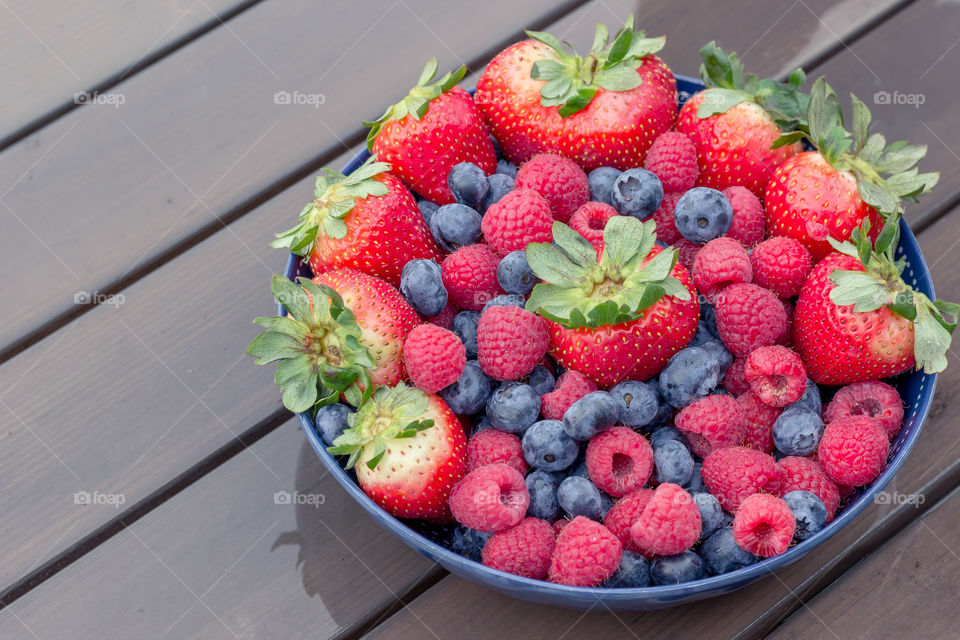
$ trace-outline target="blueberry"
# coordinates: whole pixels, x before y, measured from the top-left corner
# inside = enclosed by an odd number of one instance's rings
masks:
[[[612,195],[614,184],[617,179],[620,175],[621,171],[612,167],[600,167],[588,173],[588,181],[591,200],[608,204],[613,206],[613,200]]]
[[[489,186],[484,171],[474,163],[462,162],[453,166],[448,175],[447,182],[453,196],[457,203],[464,204],[476,210],[480,210],[484,202]]]
[[[504,175],[512,178],[516,177],[518,169],[516,165],[506,160],[500,159],[502,160],[498,160],[496,171],[497,174]]]
[[[702,477],[702,464],[697,461],[694,465],[694,469],[690,479],[685,485],[681,485],[690,493],[699,492],[708,492]]]
[[[689,550],[677,555],[656,557],[651,563],[650,572],[652,585],[670,585],[694,581],[705,577],[703,560],[694,552]]]
[[[717,339],[716,336],[712,335],[709,329],[702,320],[697,326],[694,336],[688,346],[688,347],[693,346],[699,347],[709,342]]]
[[[581,477],[589,480],[589,475],[585,457],[581,455],[580,459],[575,464],[571,466],[567,473],[567,477]],[[585,454],[585,447],[580,451]]]
[[[810,491],[796,490],[789,492],[782,497],[793,513],[796,520],[795,536],[797,540],[805,540],[822,529],[826,525],[827,517],[827,510],[821,499]]]
[[[543,365],[536,365],[528,377],[528,382],[538,394],[542,396],[554,390],[555,384],[555,378]]]
[[[452,533],[450,547],[451,551],[476,562],[481,562],[481,556],[482,550],[488,539],[492,536],[492,532],[481,532],[461,525],[456,527]]]
[[[653,420],[644,430],[652,430],[656,427],[665,425],[672,422],[674,409],[670,404],[666,402],[659,388],[659,382],[656,380],[652,380],[647,383],[655,391],[658,403],[658,411]]]
[[[660,375],[659,382],[659,389],[665,400],[674,407],[682,408],[709,394],[719,381],[719,364],[716,357],[710,352],[700,347],[688,347],[676,353],[670,359]]]
[[[332,445],[334,439],[340,435],[348,426],[347,417],[353,410],[345,404],[337,403],[322,406],[318,409],[315,416],[315,421],[316,429],[322,440],[328,445]]]
[[[794,408],[805,408],[819,415],[821,414],[822,408],[822,402],[819,388],[813,381],[808,378],[806,382],[806,387],[802,397],[784,409],[787,410]]]
[[[608,512],[613,506],[616,503],[612,496],[603,491],[600,491],[602,509],[601,507],[601,520],[605,518]]]
[[[492,135],[489,135],[491,141],[497,158],[500,159],[503,157],[502,150],[501,146],[498,140]]]
[[[492,393],[486,405],[486,414],[495,428],[508,432],[521,434],[537,421],[540,409],[540,397],[530,385],[515,382],[503,385]]]
[[[474,435],[479,432],[493,427],[488,418],[484,414],[478,418],[474,420],[473,428],[471,434]]]
[[[735,541],[733,528],[728,525],[719,529],[703,542],[700,551],[706,570],[712,575],[718,575],[726,573],[751,565],[757,561],[757,556],[741,548]]]
[[[427,200],[419,200],[417,203],[420,212],[428,226],[433,215],[439,207],[437,204]]]
[[[471,415],[476,413],[482,409],[490,396],[492,387],[491,381],[482,371],[477,361],[471,359],[466,364],[458,380],[439,392],[441,397],[455,414]]]
[[[789,456],[808,456],[816,450],[824,431],[824,425],[819,415],[803,407],[784,410],[777,418],[773,426],[773,442],[777,450]]]
[[[622,551],[620,563],[613,575],[602,584],[603,587],[636,588],[648,587],[650,583],[650,566],[648,560],[640,554],[630,551]]]
[[[700,539],[704,540],[716,531],[725,525],[725,518],[723,509],[716,497],[705,491],[692,493],[691,495],[699,510],[701,517],[701,532]]]
[[[552,472],[560,471],[568,468],[576,461],[580,448],[578,442],[574,440],[564,431],[563,424],[556,420],[543,420],[535,423],[526,430],[522,439],[522,448],[524,457],[529,465],[534,468]]]
[[[488,190],[482,206],[481,212],[485,213],[490,206],[497,202],[504,196],[515,188],[515,184],[514,177],[499,172],[487,177],[488,185]],[[513,171],[516,172],[516,167]]]
[[[452,331],[458,336],[465,346],[467,359],[472,359],[477,357],[477,327],[480,316],[480,312],[470,311],[462,311],[454,317],[452,324]]]
[[[706,329],[714,338],[719,339],[719,333],[717,327],[716,311],[714,306],[708,302],[703,301],[700,306],[700,324],[705,326]]]
[[[497,268],[497,279],[499,284],[507,293],[525,296],[530,293],[539,280],[530,268],[523,249],[506,254],[500,262]]]
[[[497,296],[496,296],[485,303],[481,313],[490,307],[498,307],[515,306],[524,309],[526,301],[522,296],[514,294],[502,294]]]
[[[401,273],[400,291],[416,312],[423,316],[436,316],[444,309],[447,303],[448,295],[443,283],[441,275],[441,267],[432,259],[415,259],[407,262],[404,266]]]
[[[689,448],[685,437],[673,426],[663,426],[653,431],[650,437],[650,444],[655,450],[666,442],[671,440],[676,441]]]
[[[610,428],[616,423],[618,415],[618,405],[615,399],[608,393],[604,391],[594,391],[584,396],[575,402],[568,408],[563,417],[563,425],[565,430],[573,439],[585,441]]]
[[[526,476],[525,481],[530,497],[530,502],[527,513],[530,516],[552,522],[559,517],[559,505],[557,495],[559,481],[550,473],[540,470],[534,470]]]
[[[432,216],[429,227],[433,237],[440,246],[447,251],[453,251],[462,246],[478,243],[482,237],[481,225],[482,217],[478,212],[469,206],[457,203],[440,206]]]
[[[642,220],[649,218],[659,207],[664,194],[662,183],[654,173],[642,168],[633,168],[623,172],[615,181],[612,190],[612,205],[621,215],[629,215]]]
[[[732,207],[727,199],[720,191],[706,187],[694,187],[682,195],[676,203],[674,214],[676,228],[686,239],[696,244],[702,245],[728,232],[732,222],[733,214]]]
[[[627,380],[617,384],[609,392],[617,403],[618,409],[618,423],[633,428],[643,427],[651,423],[656,416],[659,409],[656,391],[646,383],[634,380]]]
[[[690,452],[683,444],[676,440],[668,439],[654,449],[654,462],[656,470],[656,477],[659,483],[671,483],[683,485],[690,481],[694,468],[694,461]]]
[[[570,518],[580,515],[596,520],[600,519],[602,512],[602,501],[599,490],[587,479],[577,476],[570,476],[562,481],[558,490],[558,501],[560,506]]]
[[[700,345],[701,348],[711,353],[716,358],[719,368],[718,379],[722,380],[735,357],[725,347],[719,339],[712,339]]]

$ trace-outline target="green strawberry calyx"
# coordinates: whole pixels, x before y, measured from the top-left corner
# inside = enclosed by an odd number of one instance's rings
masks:
[[[552,34],[536,31],[526,31],[527,36],[550,47],[556,57],[536,61],[531,68],[530,77],[547,82],[540,90],[541,105],[545,107],[559,107],[558,112],[561,117],[568,117],[586,108],[600,89],[617,92],[629,91],[642,85],[642,78],[637,70],[645,57],[661,50],[665,43],[665,37],[647,38],[644,31],[634,31],[634,18],[631,13],[624,25],[615,35],[611,43],[607,26],[597,23],[592,47],[586,56],[579,56],[569,43],[563,43]]]
[[[372,152],[375,139],[379,134],[384,124],[390,121],[399,121],[409,115],[419,122],[426,114],[431,101],[450,90],[462,80],[466,73],[466,68],[463,64],[453,72],[448,72],[435,82],[431,82],[434,78],[438,69],[437,58],[431,57],[427,62],[419,78],[417,83],[403,100],[387,108],[381,117],[373,121],[364,121],[363,125],[370,128],[367,137],[368,150]]]
[[[433,419],[421,419],[430,404],[425,392],[402,383],[394,387],[379,386],[371,397],[361,404],[356,412],[348,415],[348,428],[334,440],[328,450],[332,455],[349,455],[346,465],[347,470],[354,467],[365,450],[371,453],[365,463],[370,470],[375,469],[386,453],[389,441],[413,437],[434,425]]]
[[[332,169],[324,168],[322,174],[316,178],[313,200],[302,209],[296,226],[284,232],[275,234],[276,238],[271,244],[274,248],[287,248],[296,255],[309,256],[319,232],[330,238],[341,239],[346,236],[347,228],[343,218],[353,210],[358,199],[387,195],[389,189],[384,183],[374,178],[391,169],[391,164],[377,161],[373,155],[348,176]]]
[[[856,177],[860,198],[883,214],[900,213],[903,199],[915,203],[920,196],[929,193],[939,180],[939,172],[919,173],[918,164],[926,154],[926,145],[911,145],[903,140],[887,145],[885,137],[879,133],[869,133],[872,115],[866,105],[851,93],[852,134],[844,128],[844,118],[837,94],[821,76],[814,84],[812,88],[805,122],[796,131],[786,134],[774,142],[773,148],[793,143],[805,138],[815,146],[823,158],[836,170],[850,172]]]
[[[837,305],[853,305],[853,312],[871,312],[885,306],[914,324],[914,355],[917,368],[931,374],[944,370],[947,365],[946,353],[950,346],[953,332],[960,314],[960,305],[939,300],[931,301],[926,295],[911,288],[901,277],[906,265],[905,258],[896,259],[895,254],[899,239],[899,212],[888,215],[874,243],[870,242],[870,223],[867,218],[853,233],[851,241],[840,242],[828,237],[828,242],[839,252],[858,259],[865,271],[835,269],[829,277],[835,286],[830,292],[830,300]]]
[[[608,222],[604,231],[604,249],[598,262],[596,249],[578,233],[566,225],[555,221],[553,228],[554,244],[530,243],[526,248],[526,257],[533,272],[543,281],[535,286],[526,304],[526,309],[569,328],[594,327],[618,324],[636,319],[645,310],[666,294],[685,301],[690,299],[689,290],[670,274],[677,260],[677,251],[672,248],[664,249],[644,263],[654,246],[656,237],[654,221],[642,222],[630,216],[616,216]]]
[[[354,315],[334,290],[305,278],[299,278],[297,285],[283,276],[273,276],[271,284],[272,292],[288,311],[289,316],[259,317],[253,321],[265,328],[248,346],[246,353],[254,357],[258,365],[279,362],[273,382],[281,387],[283,404],[295,414],[337,401],[341,393],[345,393],[350,401],[359,402],[370,395],[372,388],[369,371],[377,366],[368,350],[359,340],[361,332]]]

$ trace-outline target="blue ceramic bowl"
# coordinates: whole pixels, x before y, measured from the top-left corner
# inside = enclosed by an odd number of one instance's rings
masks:
[[[420,553],[462,578],[526,601],[584,610],[600,605],[613,610],[652,610],[694,601],[733,591],[797,561],[812,549],[839,531],[857,516],[891,480],[905,460],[918,437],[931,406],[937,376],[914,372],[899,377],[894,383],[906,405],[904,424],[892,444],[887,467],[877,480],[868,487],[852,494],[845,499],[835,520],[812,537],[790,548],[785,553],[733,572],[677,585],[636,588],[589,588],[564,586],[517,576],[492,569],[454,553],[440,544],[449,530],[420,523],[406,523],[388,514],[365,494],[357,484],[354,476],[343,469],[335,458],[328,453],[309,414],[297,414],[303,431],[322,462],[336,480],[369,514],[374,520]],[[898,254],[906,258],[905,279],[916,289],[935,299],[930,273],[914,236],[905,222],[901,219],[901,237]],[[285,275],[292,280],[299,276],[311,277],[309,267],[292,254],[286,264]],[[696,79],[677,76],[681,103],[704,87]],[[363,150],[343,170],[347,174],[358,167],[369,155]],[[285,315],[282,304],[278,313]]]

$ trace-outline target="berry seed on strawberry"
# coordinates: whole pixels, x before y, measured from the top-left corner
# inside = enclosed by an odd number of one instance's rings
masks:
[[[481,314],[477,329],[478,359],[484,373],[497,380],[516,380],[530,373],[543,358],[549,346],[550,338],[544,321],[538,316],[526,310],[513,306],[490,307]]]
[[[594,437],[587,446],[586,459],[590,479],[596,486],[615,498],[621,497],[643,487],[649,478],[653,469],[653,451],[647,439],[627,427],[615,427]]]
[[[845,416],[865,415],[874,418],[884,430],[889,439],[893,438],[902,426],[904,411],[904,406],[899,394],[895,388],[881,381],[865,381],[850,384],[838,390],[824,411],[824,418],[827,423]]]
[[[497,463],[480,467],[467,474],[449,493],[449,506],[454,518],[463,525],[477,530],[494,532],[510,528],[522,520],[529,505],[529,495],[522,473],[505,464]]]
[[[811,260],[809,252],[801,243],[791,238],[783,237],[772,237],[760,243],[753,248],[749,258],[753,268],[754,283],[772,291],[782,298],[794,297],[799,293],[811,269]]]
[[[484,546],[482,553],[482,563],[492,568],[524,577],[542,580],[547,576],[556,541],[556,535],[550,523],[536,518],[527,517],[511,528],[499,531],[493,534]]]
[[[785,552],[789,547],[796,529],[795,517],[787,504],[779,497],[763,494],[753,494],[744,499],[734,517],[733,530],[736,542],[743,549],[762,557],[771,557]]]
[[[597,586],[612,576],[619,565],[623,548],[619,540],[603,525],[582,516],[578,516],[566,524],[559,533],[549,568],[549,580],[555,583],[582,587]]]
[[[771,406],[783,407],[800,399],[806,388],[807,377],[803,362],[795,352],[783,346],[775,345],[756,348],[747,358],[744,373],[746,381],[763,402]]]
[[[484,240],[500,256],[519,250],[524,250],[530,242],[551,242],[553,218],[548,202],[538,193],[531,189],[519,188],[507,194],[499,201],[491,206],[483,217],[482,228]]]
[[[460,376],[466,364],[465,348],[460,340],[453,332],[433,324],[424,324],[415,328],[408,334],[403,347],[404,366],[412,383],[427,393],[436,393],[456,381]]]
[[[855,487],[864,485],[875,480],[885,466],[890,445],[885,432],[878,422],[872,418],[862,415],[837,418],[829,423],[825,429],[817,451],[818,460],[829,477],[839,484]]]
[[[443,283],[452,302],[459,308],[474,311],[480,311],[486,302],[503,292],[497,280],[497,268],[500,260],[487,245],[477,244],[461,247],[445,258],[441,266]]]
[[[717,318],[717,327],[722,341],[730,352],[739,357],[746,357],[759,347],[773,345],[785,331],[787,326],[787,316],[783,303],[771,292],[756,285],[737,283],[724,288],[717,296],[715,305]]]
[[[685,192],[695,186],[699,173],[697,162],[697,152],[696,147],[692,140],[684,134],[679,132],[667,132],[662,134],[655,140],[648,153],[644,162],[644,168],[653,173],[659,178],[665,192]]]
[[[555,219],[566,223],[577,209],[588,201],[590,196],[587,174],[573,161],[558,154],[546,153],[536,155],[520,166],[515,183],[518,189],[531,189],[539,193],[546,200]]]

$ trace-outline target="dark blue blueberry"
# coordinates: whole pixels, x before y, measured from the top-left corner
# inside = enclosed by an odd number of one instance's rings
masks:
[[[702,245],[727,233],[731,225],[733,217],[733,210],[728,200],[720,191],[706,187],[694,187],[682,195],[676,203],[674,214],[676,228],[686,239],[696,244]]]
[[[600,491],[602,505],[601,516],[601,520],[606,517],[609,510],[614,506],[615,502],[614,498],[605,492],[604,491]]]
[[[439,207],[437,204],[427,200],[419,200],[417,203],[422,216],[429,227],[430,219],[431,221],[433,215]]]
[[[722,380],[735,357],[725,347],[720,340],[714,339],[703,343],[699,347],[711,353],[717,360],[719,368],[718,379]]]
[[[664,426],[654,430],[650,436],[650,444],[655,449],[661,446],[666,442],[672,440],[680,443],[689,448],[685,437],[673,426]]]
[[[462,246],[478,243],[482,237],[481,225],[482,217],[478,212],[469,206],[457,203],[440,206],[432,216],[429,227],[433,237],[440,246],[447,251],[453,251]]]
[[[452,324],[452,331],[458,336],[465,346],[467,359],[472,359],[477,357],[477,328],[480,316],[480,312],[470,311],[460,311],[454,318]]]
[[[402,269],[401,276],[400,291],[416,312],[423,316],[429,317],[437,315],[446,307],[448,295],[442,281],[441,268],[435,260],[415,259],[407,262]]]
[[[552,522],[559,517],[559,505],[557,495],[559,481],[550,473],[540,470],[534,470],[526,476],[525,481],[530,497],[530,502],[527,512],[529,516]]]
[[[633,428],[643,427],[651,423],[657,415],[659,408],[656,392],[652,386],[646,383],[634,380],[625,380],[612,388],[609,393],[617,403],[618,409],[618,423]]]
[[[441,390],[439,394],[449,407],[455,414],[468,415],[475,414],[483,408],[491,394],[492,386],[491,381],[482,371],[477,361],[469,360],[466,365],[458,380],[447,387]]]
[[[722,395],[733,396],[733,394],[728,390],[724,387],[720,386],[715,388],[711,395]]]
[[[650,568],[649,561],[641,554],[630,551],[623,551],[618,568],[613,575],[602,584],[603,587],[636,588],[648,587],[650,583]]]
[[[528,376],[528,382],[535,390],[541,396],[554,390],[555,386],[555,378],[546,367],[537,364]]]
[[[691,495],[699,510],[702,522],[700,539],[704,540],[716,531],[725,525],[725,518],[723,509],[716,497],[705,491],[700,491],[691,493]]]
[[[666,402],[659,388],[659,380],[652,380],[647,383],[655,390],[658,403],[658,411],[653,420],[643,431],[652,430],[656,427],[666,425],[672,422],[674,409],[670,404]]]
[[[757,561],[758,557],[742,548],[735,542],[733,528],[729,526],[724,526],[716,531],[702,543],[700,553],[703,559],[706,570],[712,575],[718,575],[726,573],[751,565]]]
[[[711,341],[717,340],[716,336],[712,335],[709,329],[705,323],[701,321],[697,326],[694,336],[688,346],[689,348],[694,346],[699,347]]]
[[[808,456],[816,450],[824,430],[824,425],[819,415],[803,407],[784,410],[777,418],[773,426],[773,441],[777,450],[789,456]]]
[[[615,399],[608,393],[604,391],[595,391],[586,395],[575,402],[568,408],[563,417],[563,427],[573,439],[585,441],[610,428],[616,423],[618,416],[618,405]]]
[[[822,529],[826,525],[827,517],[827,510],[821,499],[810,491],[796,490],[783,495],[783,499],[791,510],[796,520],[795,538],[801,541],[810,537]]]
[[[807,378],[805,390],[801,398],[785,408],[785,410],[796,408],[805,408],[819,415],[821,414],[822,408],[822,402],[819,388],[813,381]]]
[[[512,178],[516,177],[518,169],[516,165],[506,160],[500,159],[497,164],[496,173],[501,175],[505,175]]]
[[[575,464],[571,466],[567,473],[567,477],[581,477],[589,480],[589,475],[585,457],[581,455],[580,459]],[[581,451],[582,455],[584,453],[586,448],[584,447]]]
[[[602,501],[599,490],[588,479],[577,476],[570,476],[562,481],[558,490],[558,501],[560,506],[569,517],[584,516],[596,520],[601,519],[602,509]]]
[[[462,526],[456,526],[451,537],[450,547],[451,551],[476,562],[481,562],[481,556],[482,550],[488,539],[492,536],[492,532],[482,532]]]
[[[480,313],[482,314],[487,309],[491,307],[498,307],[515,306],[524,309],[526,301],[522,296],[513,294],[502,294],[497,296],[496,296],[485,303]]]
[[[650,570],[652,585],[670,585],[691,582],[705,577],[703,560],[694,552],[689,550],[677,555],[656,557],[651,563]]]
[[[719,380],[719,364],[714,354],[700,347],[688,347],[678,352],[671,357],[659,377],[659,389],[665,400],[675,408],[682,408],[707,395],[716,387]]]
[[[514,382],[502,385],[492,393],[486,405],[486,414],[495,428],[508,432],[521,434],[537,421],[540,410],[540,397],[530,385]]]
[[[615,181],[611,192],[612,204],[621,215],[629,215],[642,220],[649,218],[659,207],[664,194],[662,183],[654,173],[642,168],[634,168],[624,171]]]
[[[580,448],[578,442],[572,439],[564,430],[562,423],[556,420],[543,420],[533,424],[524,432],[522,440],[522,448],[524,457],[529,465],[534,468],[552,472],[560,471],[568,468],[576,461]]]
[[[621,174],[621,170],[611,167],[600,167],[588,173],[588,181],[590,193],[590,200],[598,202],[602,202],[613,206],[613,200],[612,195],[614,184],[617,179]]]
[[[693,472],[689,481],[682,487],[692,494],[695,492],[707,492],[708,490],[705,485],[702,476],[702,464],[698,462],[695,462]]]
[[[659,483],[672,483],[680,485],[684,485],[690,481],[694,468],[694,460],[689,450],[677,440],[667,439],[654,448],[654,462],[656,470],[656,477]]]
[[[488,418],[484,414],[474,420],[473,428],[471,434],[474,435],[479,432],[493,427]]]
[[[504,196],[515,188],[515,182],[513,177],[500,173],[496,173],[487,177],[488,183],[488,190],[482,206],[481,213],[485,213],[491,205],[497,202]]]
[[[507,254],[499,263],[497,269],[497,280],[501,287],[508,293],[523,296],[528,295],[539,281],[530,268],[526,258],[525,251],[519,250]]]
[[[492,143],[495,153],[496,157],[499,159],[503,157],[502,150],[501,146],[498,140],[492,135],[489,135],[490,139]]]
[[[478,211],[482,208],[489,186],[484,171],[475,164],[468,162],[462,162],[455,165],[450,171],[447,178],[448,185],[456,202],[464,204]]]
[[[700,323],[704,325],[711,335],[715,338],[719,339],[719,333],[717,327],[716,311],[714,306],[708,302],[704,301],[700,305]]]
[[[350,407],[344,404],[338,403],[324,405],[318,409],[315,416],[315,421],[316,429],[322,440],[328,445],[332,445],[334,439],[340,435],[348,427],[347,416],[353,411]]]

